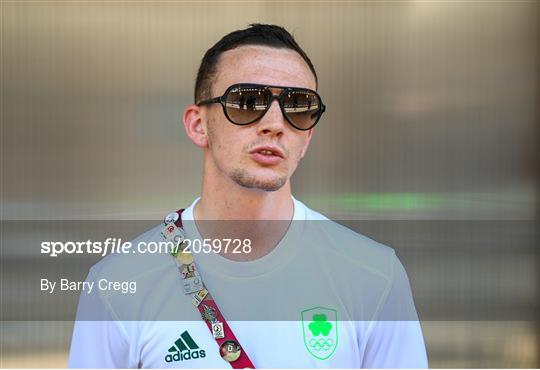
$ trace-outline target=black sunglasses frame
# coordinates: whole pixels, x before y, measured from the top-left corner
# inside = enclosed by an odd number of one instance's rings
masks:
[[[277,99],[283,115],[290,125],[296,129],[303,131],[311,130],[318,122],[325,111],[326,107],[323,103],[321,98],[317,92],[311,89],[295,87],[288,87],[271,85],[267,85],[247,83],[239,83],[229,86],[222,96],[200,101],[195,105],[199,106],[220,103],[222,107],[225,117],[232,123],[236,125],[243,126],[251,124],[262,118],[266,114],[274,100]],[[278,94],[273,94],[271,91],[271,98],[265,110],[261,111],[261,114],[255,119],[246,123],[238,123],[233,121],[227,112],[226,103],[227,97],[231,90],[236,89],[237,88],[253,88],[264,89],[277,88],[283,90]],[[316,113],[317,116],[313,124],[307,128],[299,128],[290,120],[285,111],[283,104],[283,98],[287,93],[293,91],[306,91],[315,94],[320,102],[320,106]]]

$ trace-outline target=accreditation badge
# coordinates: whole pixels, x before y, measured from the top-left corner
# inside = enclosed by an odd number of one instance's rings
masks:
[[[204,288],[201,277],[199,276],[193,276],[195,277],[187,278],[182,280],[184,292],[185,294],[189,294],[194,293],[199,291]]]
[[[220,347],[220,354],[223,359],[228,362],[233,362],[237,360],[240,356],[241,354],[241,348],[240,346],[236,341],[232,340],[228,340],[224,342],[223,342]]]
[[[179,214],[176,212],[171,212],[166,216],[164,220],[164,224],[167,225],[172,223],[176,223],[177,222],[179,218]]]
[[[177,260],[183,265],[188,265],[192,264],[194,260],[191,252],[187,252],[183,250],[180,250],[176,256]]]
[[[192,303],[194,306],[198,307],[199,305],[208,294],[208,291],[204,288],[203,288],[200,290],[193,296]]]
[[[216,322],[211,325],[213,335],[215,339],[221,339],[225,337],[223,323],[219,322]]]
[[[203,310],[201,314],[202,319],[209,322],[209,323],[213,323],[217,322],[217,314],[214,308],[204,304],[202,306]]]
[[[183,232],[173,223],[172,223],[165,225],[165,226],[161,231],[160,233],[162,238],[166,241],[173,243],[175,247],[179,245],[184,239],[185,241],[185,236]]]
[[[182,264],[179,268],[183,279],[190,278],[197,276],[199,276],[194,263],[189,263],[191,264]]]

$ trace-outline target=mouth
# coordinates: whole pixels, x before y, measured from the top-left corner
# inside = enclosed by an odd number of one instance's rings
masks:
[[[277,156],[281,158],[284,158],[283,152],[278,147],[272,146],[260,146],[262,147],[257,147],[249,152],[251,153],[249,154],[258,153],[259,153],[263,155],[273,156]]]
[[[266,165],[274,165],[279,163],[284,160],[284,155],[282,151],[278,148],[274,146],[261,146],[254,149],[250,151],[250,155],[253,160],[261,164]]]

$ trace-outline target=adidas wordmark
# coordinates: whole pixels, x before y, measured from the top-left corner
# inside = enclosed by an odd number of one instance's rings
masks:
[[[188,332],[189,331],[184,331],[180,336],[174,343],[175,344],[168,349],[169,354],[164,357],[166,362],[180,361],[184,361],[193,359],[204,358],[206,355],[205,350],[200,349]]]

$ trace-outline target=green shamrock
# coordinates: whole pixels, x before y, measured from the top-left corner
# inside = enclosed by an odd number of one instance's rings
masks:
[[[331,323],[327,321],[327,318],[325,314],[314,314],[312,318],[313,321],[308,325],[309,328],[313,335],[316,336],[320,335],[322,333],[323,336],[328,336],[332,328],[332,324]]]

